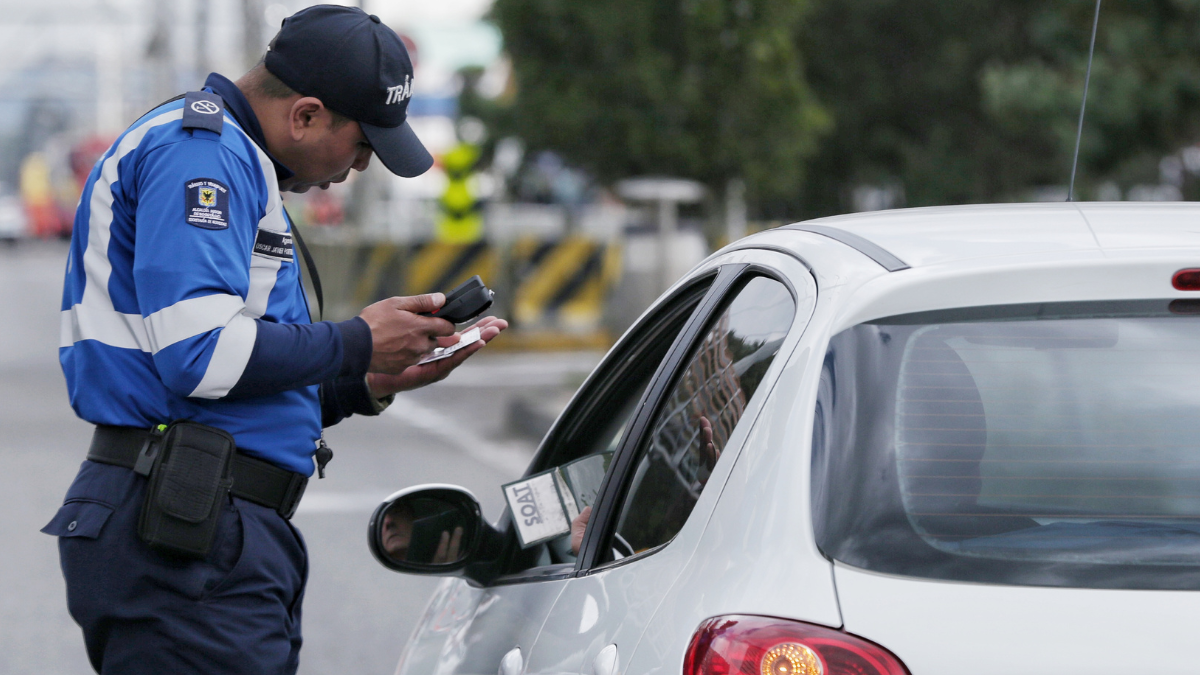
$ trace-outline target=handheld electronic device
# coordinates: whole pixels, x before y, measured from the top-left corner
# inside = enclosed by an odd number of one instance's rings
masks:
[[[421,312],[422,316],[431,316],[446,319],[456,324],[464,323],[477,317],[492,306],[495,292],[486,287],[479,276],[475,275],[447,293],[445,304],[435,312]]]

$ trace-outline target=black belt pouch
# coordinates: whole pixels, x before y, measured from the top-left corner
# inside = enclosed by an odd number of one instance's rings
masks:
[[[138,534],[149,545],[160,552],[202,559],[208,556],[222,511],[232,485],[232,460],[235,450],[235,444],[231,435],[220,429],[191,422],[176,422],[171,425],[159,441],[159,449],[149,476],[149,482],[139,521]]]

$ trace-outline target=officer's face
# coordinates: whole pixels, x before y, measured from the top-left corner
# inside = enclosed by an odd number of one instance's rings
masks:
[[[331,118],[330,123],[322,125],[318,124],[306,133],[292,160],[285,163],[296,173],[293,178],[281,183],[281,189],[302,194],[313,187],[328,188],[330,184],[344,181],[351,170],[364,171],[367,167],[373,152],[358,123],[353,120],[334,129]]]

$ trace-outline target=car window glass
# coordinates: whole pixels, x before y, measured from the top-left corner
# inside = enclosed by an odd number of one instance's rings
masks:
[[[712,277],[700,281],[638,326],[626,342],[628,348],[616,358],[607,360],[604,371],[593,377],[590,385],[559,424],[545,451],[545,460],[533,468],[533,473],[573,464],[579,466],[583,458],[615,453],[651,379],[680,332],[711,284]],[[539,566],[574,562],[576,553],[572,548],[570,533],[518,554],[508,568],[513,572]],[[605,475],[593,472],[587,479],[591,490],[597,490]]]
[[[1194,348],[1200,336],[1200,315],[1178,300],[1126,300],[966,308],[884,318],[843,331],[830,340],[825,369],[836,385],[823,388],[819,401],[825,422],[814,439],[813,504],[816,542],[828,557],[858,568],[889,574],[980,583],[1093,588],[1196,590],[1200,585],[1200,459],[1195,440],[1200,428],[1200,399],[1195,386],[1200,367]],[[845,499],[866,493],[871,499]]]
[[[795,302],[784,284],[766,277],[753,277],[740,288],[704,335],[652,421],[618,518],[612,545],[613,555],[631,555],[657,547],[671,540],[682,527],[705,486],[715,464],[780,347],[795,314]]]
[[[619,409],[615,411],[608,423],[585,447],[587,451],[578,459],[564,465],[586,465],[582,460],[588,457],[612,456],[620,442],[636,407],[649,383],[653,370],[644,370],[638,373],[637,380]],[[547,542],[547,549],[551,563],[573,562],[577,555],[578,540],[572,546],[572,532]],[[599,489],[604,477],[604,472],[586,476],[587,480],[585,485],[573,484],[563,496],[565,502],[569,499],[575,499],[571,491],[589,492],[594,495]],[[579,514],[571,513],[573,528],[579,518]],[[606,459],[603,463],[604,470],[610,467],[611,463]],[[586,527],[586,515],[580,526]]]

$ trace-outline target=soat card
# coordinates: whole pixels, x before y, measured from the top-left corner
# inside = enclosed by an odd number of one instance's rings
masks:
[[[503,486],[505,497],[517,527],[517,531],[522,547],[526,548],[559,536],[570,531],[570,520],[567,516],[555,477],[556,470],[554,469]]]
[[[526,548],[570,532],[571,523],[583,509],[593,504],[612,458],[612,453],[608,452],[584,457],[527,478],[503,486],[505,496],[512,513],[522,547]]]
[[[459,350],[479,340],[481,336],[479,328],[474,328],[462,334],[458,342],[453,345],[444,348],[440,347],[436,348],[417,362],[418,365],[436,361],[447,358]]]

